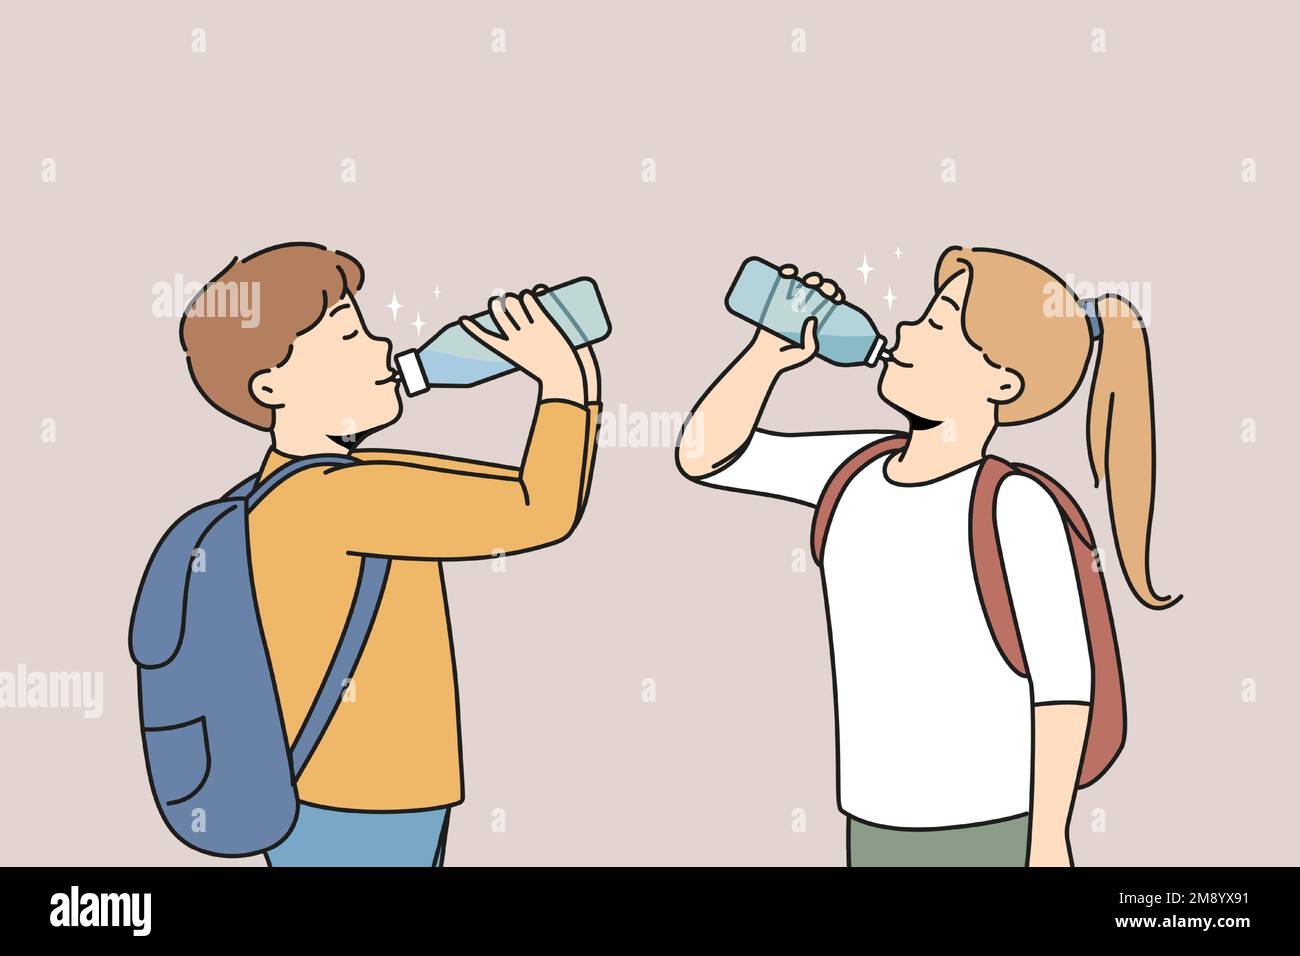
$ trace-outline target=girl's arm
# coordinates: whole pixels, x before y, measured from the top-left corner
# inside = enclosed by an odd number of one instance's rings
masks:
[[[1065,521],[1054,498],[1035,479],[1019,474],[1000,483],[995,503],[998,539],[1027,669],[1031,679],[1033,735],[1029,864],[1070,866],[1071,861],[1067,830],[1077,784],[1092,695],[1093,670],[1078,578]]]
[[[1072,857],[1069,842],[1068,826],[1073,805],[1090,707],[1081,703],[1053,703],[1035,706],[1033,710],[1034,742],[1029,866],[1072,866]]]
[[[759,328],[749,345],[714,382],[701,398],[684,424],[677,446],[677,465],[686,476],[694,479],[708,476],[731,461],[749,441],[775,382],[782,372],[810,361],[817,351],[816,319],[810,318],[804,325],[802,345],[796,345],[773,333]]]

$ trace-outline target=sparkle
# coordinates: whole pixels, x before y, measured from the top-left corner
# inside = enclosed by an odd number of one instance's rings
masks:
[[[390,303],[386,307],[392,312],[393,320],[397,322],[397,313],[403,306],[399,303],[395,292],[394,292]]]
[[[897,259],[901,259],[902,251],[901,246],[897,246],[893,253]]]
[[[887,289],[887,293],[883,297],[888,304],[888,308],[892,311],[893,302],[898,298],[892,293],[892,285]]]
[[[862,266],[857,267],[857,271],[862,272],[864,283],[864,287],[868,282],[870,271],[875,271],[873,267],[869,266],[866,256],[864,254],[862,261]]]
[[[439,287],[435,286],[433,293],[436,300],[440,299],[441,291]]]
[[[421,334],[423,328],[427,324],[422,321],[421,314],[417,312],[416,318],[412,324],[416,330],[417,335]]]

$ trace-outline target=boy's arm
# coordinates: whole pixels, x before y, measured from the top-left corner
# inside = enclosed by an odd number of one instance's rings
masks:
[[[469,475],[477,475],[518,480],[521,473],[520,467],[451,456],[444,456],[418,452],[382,449],[357,451],[351,456],[359,461],[402,463],[440,469],[446,471]]]
[[[588,345],[575,350],[583,374],[588,414],[587,452],[579,506],[580,513],[585,508],[593,473],[601,411],[601,397],[602,387],[600,371],[593,347]]]
[[[594,466],[601,409],[602,382],[600,370],[593,345],[587,344],[575,350],[582,375],[586,406],[588,411],[588,434],[585,466],[580,493],[579,518],[586,505]],[[537,284],[533,291],[539,295],[548,290],[546,284]]]
[[[354,452],[353,457],[359,461],[400,462],[466,474],[512,479],[518,479],[522,473],[519,467],[465,458],[386,449],[373,449]],[[599,369],[592,346],[586,346],[575,350],[583,376],[588,416],[587,468],[584,476],[582,499],[585,502],[594,460],[601,405],[600,400],[601,386]]]
[[[320,520],[332,522],[350,552],[420,559],[460,559],[531,550],[562,539],[572,530],[579,514],[584,478],[587,472],[591,413],[581,405],[560,398],[540,401],[521,468],[516,476],[462,470],[419,461],[366,461],[327,470],[319,476]]]
[[[455,474],[519,481],[523,473],[520,467],[465,458],[416,452],[380,449],[360,451],[353,454],[355,460],[371,463],[388,463],[413,465]],[[585,503],[594,463],[601,406],[598,401],[587,401],[587,434],[585,468],[582,485],[581,500]]]
[[[1033,710],[1034,744],[1029,866],[1072,866],[1072,859],[1068,835],[1068,827],[1075,794],[1090,707],[1081,703],[1051,703],[1034,706]]]
[[[416,461],[364,461],[323,471],[317,485],[322,499],[316,511],[319,521],[332,523],[349,552],[410,558],[455,559],[529,550],[564,538],[577,520],[586,467],[590,413],[585,404],[584,372],[575,352],[532,293],[494,298],[489,306],[501,334],[486,331],[467,319],[460,322],[469,334],[538,381],[540,398],[522,465],[517,476],[492,470],[468,473],[463,469]]]
[[[585,508],[590,489],[597,447],[597,443],[600,420],[601,406],[599,402],[589,402],[587,406],[588,419],[587,424],[586,452],[584,466],[584,471],[581,483],[579,513]]]

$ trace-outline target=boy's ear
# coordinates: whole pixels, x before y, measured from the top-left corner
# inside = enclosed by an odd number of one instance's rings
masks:
[[[1022,394],[1024,387],[1023,377],[1015,370],[1009,367],[991,369],[993,374],[994,390],[990,397],[990,401],[997,405],[1003,405],[1012,402]]]
[[[255,373],[249,378],[249,391],[255,401],[268,408],[277,409],[283,407],[283,402],[278,400],[276,392],[277,383],[275,374],[276,369],[265,369]]]

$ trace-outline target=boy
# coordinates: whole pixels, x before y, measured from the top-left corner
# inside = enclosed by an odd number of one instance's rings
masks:
[[[441,561],[527,551],[564,540],[581,516],[591,478],[599,407],[599,372],[590,347],[575,351],[529,292],[493,299],[489,306],[503,333],[497,337],[464,320],[466,330],[539,382],[539,397],[524,459],[518,468],[413,452],[355,450],[360,441],[400,418],[402,407],[389,341],[370,334],[355,298],[365,278],[359,261],[316,244],[296,243],[272,247],[231,263],[194,299],[182,320],[180,335],[193,381],[206,400],[226,415],[271,434],[261,479],[298,456],[346,453],[356,461],[351,466],[307,468],[280,484],[249,517],[249,539],[256,596],[289,741],[294,739],[317,693],[356,593],[361,559],[369,554],[393,559],[374,623],[349,688],[298,782],[301,811],[291,835],[266,854],[271,865],[441,865],[449,808],[463,799],[455,667]],[[231,289],[254,291],[236,300],[256,303],[256,315],[228,315]]]

